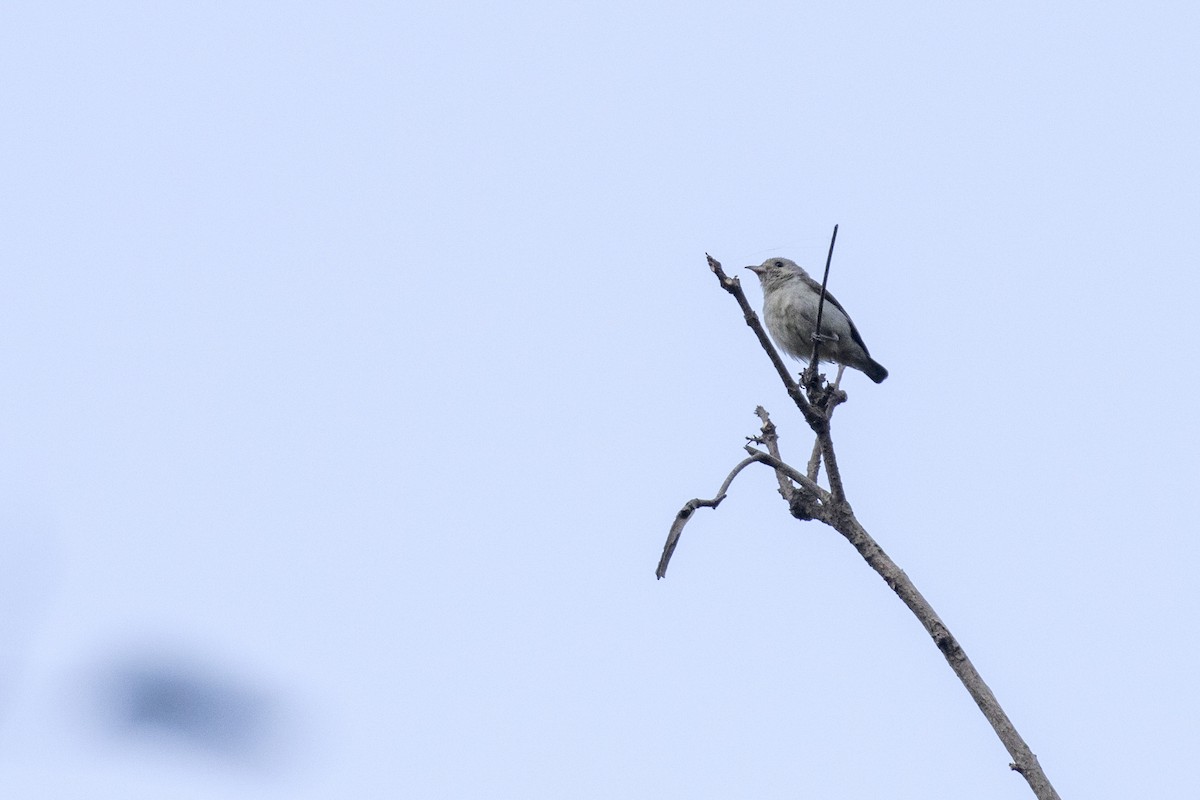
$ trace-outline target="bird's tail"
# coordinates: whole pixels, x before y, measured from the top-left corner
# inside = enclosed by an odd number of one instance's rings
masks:
[[[868,357],[862,367],[862,371],[874,382],[878,384],[888,377],[888,371],[879,363]]]

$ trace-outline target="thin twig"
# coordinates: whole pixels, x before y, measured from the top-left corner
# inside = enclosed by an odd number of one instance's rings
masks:
[[[819,345],[821,338],[821,325],[823,309],[832,256],[839,226],[835,223],[827,256],[816,318],[816,325],[813,340],[813,352],[810,366],[811,374],[815,377],[817,369],[819,352]]]
[[[833,447],[828,420],[824,420],[816,431],[818,440],[821,446],[822,456],[826,466],[826,471],[833,503],[840,506],[847,502],[835,452]]]
[[[798,470],[769,453],[765,453],[747,445],[744,449],[751,454],[751,460],[760,462],[784,474],[793,481],[800,485],[800,488],[808,492],[824,504],[828,504],[832,498],[830,493],[811,480]]]
[[[814,439],[812,451],[810,458],[807,464],[807,474],[810,479],[817,481],[819,477],[821,461],[821,443],[819,439]]]
[[[762,435],[758,440],[766,446],[768,451],[773,457],[782,460],[778,444],[778,437],[776,428],[768,413],[761,405],[756,407],[755,412],[762,422]],[[780,495],[790,503],[796,491],[783,471],[776,470],[776,474],[780,488]]]
[[[658,579],[662,579],[665,575],[668,564],[675,549],[684,527],[696,509],[703,507],[716,508],[725,498],[728,490],[734,479],[746,466],[759,460],[754,455],[740,462],[728,475],[722,484],[714,498],[710,499],[695,498],[687,502],[676,515],[671,527],[655,574]]]
[[[751,463],[762,463],[774,469],[777,474],[786,476],[800,485],[799,493],[804,494],[805,509],[818,512],[830,501],[830,494],[797,470],[773,455],[765,453],[748,445],[744,448],[750,455],[733,468],[722,484],[715,497],[708,499],[695,498],[684,504],[672,522],[655,575],[659,580],[665,576],[669,562],[675,550],[684,528],[696,509],[704,507],[715,508],[724,500],[733,481],[740,472]],[[790,506],[795,504],[797,490],[790,487],[792,496],[784,495]]]
[[[844,372],[845,366],[839,364],[837,374],[824,410],[825,415],[827,419],[831,417],[836,407],[846,400],[846,393],[839,391],[840,381]],[[807,476],[814,481],[818,481],[821,461],[821,443],[819,438],[814,441],[810,459],[807,465]]]

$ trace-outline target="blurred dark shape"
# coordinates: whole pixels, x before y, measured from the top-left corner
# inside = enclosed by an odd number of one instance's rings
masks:
[[[117,732],[140,738],[169,739],[227,760],[246,763],[260,763],[267,756],[279,734],[280,720],[276,705],[265,693],[248,687],[240,681],[190,663],[157,659],[134,659],[119,665],[112,670],[110,679],[103,681],[106,715]]]

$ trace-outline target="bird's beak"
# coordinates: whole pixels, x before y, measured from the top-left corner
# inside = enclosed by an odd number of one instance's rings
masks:
[[[757,265],[751,265],[744,268],[753,272],[758,275],[761,275],[764,271],[764,267]]]

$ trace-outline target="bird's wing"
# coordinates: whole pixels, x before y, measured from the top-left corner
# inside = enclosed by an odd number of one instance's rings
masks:
[[[869,351],[852,320],[844,308],[833,296],[830,292],[826,291],[825,296],[825,300],[839,310],[845,318],[850,328],[851,337],[856,344],[862,348],[864,354],[869,357]],[[817,283],[817,291],[820,292],[820,285]]]

